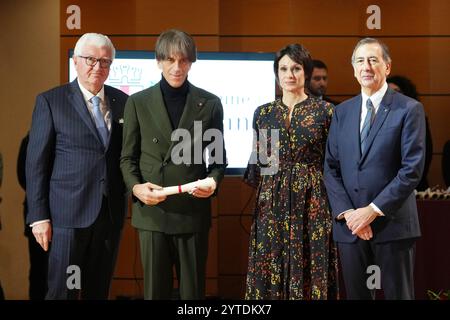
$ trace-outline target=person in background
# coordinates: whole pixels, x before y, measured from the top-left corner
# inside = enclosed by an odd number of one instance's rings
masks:
[[[335,108],[327,142],[324,171],[325,183],[333,215],[333,236],[338,245],[347,299],[375,299],[375,289],[383,288],[385,299],[414,299],[414,287],[413,278],[415,241],[421,235],[414,191],[421,178],[425,159],[425,119],[423,107],[421,103],[389,88],[385,80],[391,70],[391,58],[387,46],[375,38],[365,38],[356,43],[351,60],[355,77],[361,87],[361,94],[342,103]],[[368,278],[375,273],[374,279]]]
[[[407,78],[403,76],[395,75],[397,76],[391,76],[387,78],[387,82],[390,88],[405,95],[418,101],[420,101],[417,92],[416,87],[412,81]],[[428,117],[425,117],[426,123],[426,142],[425,163],[422,177],[416,189],[419,191],[423,191],[430,187],[427,178],[432,159],[433,150],[433,146],[431,132],[429,124]]]
[[[28,208],[27,221],[37,242],[45,251],[49,250],[47,299],[107,299],[126,211],[125,187],[120,169],[120,154],[122,146],[122,127],[124,106],[128,96],[119,90],[104,84],[115,56],[115,48],[108,37],[98,33],[86,33],[77,40],[73,56],[77,77],[74,81],[55,88],[38,95],[36,99],[26,156],[26,191]]]
[[[28,249],[30,266],[28,278],[29,282],[29,300],[44,300],[47,292],[47,274],[48,252],[43,250],[43,249],[35,239],[32,232],[32,228],[25,223],[28,210],[27,208],[26,189],[26,178],[25,169],[27,145],[28,147],[29,133],[21,141],[17,162],[17,176],[20,185],[25,192],[25,196],[23,204],[24,225],[24,235],[26,236],[28,243]]]
[[[337,102],[329,98],[326,94],[328,86],[328,69],[326,65],[323,61],[319,60],[313,60],[313,69],[312,73],[311,78],[307,87],[307,91],[312,95],[320,99],[322,99],[333,104],[333,105],[337,105]]]
[[[191,66],[196,60],[196,46],[192,37],[183,31],[172,29],[161,33],[156,43],[155,51],[157,63],[162,72],[161,80],[155,85],[129,97],[125,110],[123,145],[121,167],[125,183],[133,198],[132,224],[139,232],[141,255],[144,272],[144,299],[170,299],[173,295],[173,267],[175,267],[179,284],[179,294],[181,299],[203,299],[205,295],[205,282],[209,232],[211,224],[211,198],[223,177],[226,166],[226,157],[223,139],[223,110],[220,98],[191,84],[187,78]],[[181,193],[168,197],[160,195],[157,191],[166,186],[179,186],[211,176],[214,185],[207,188],[196,188],[191,194]],[[207,132],[214,132],[218,134],[214,141],[219,146],[208,153],[209,159],[208,164],[202,155],[197,159],[196,153],[203,155],[206,151],[207,144],[202,138]],[[180,135],[185,136],[180,143],[172,138]]]
[[[290,299],[313,300],[338,298],[337,251],[332,238],[332,228],[331,215],[322,175],[326,140],[334,106],[323,100],[305,94],[305,83],[311,78],[312,62],[309,52],[300,44],[290,44],[278,51],[274,63],[274,71],[277,82],[282,91],[282,96],[274,101],[256,108],[253,119],[253,126],[256,136],[253,147],[253,152],[244,176],[244,181],[257,189],[256,203],[250,237],[248,265],[245,293],[245,299]]]
[[[450,188],[450,140],[447,140],[443,148],[442,161],[441,165],[444,182],[447,188]]]
[[[0,190],[1,188],[3,177],[3,158],[1,152],[0,155]],[[5,299],[3,289],[0,282],[0,300],[4,300]],[[2,228],[1,219],[1,214],[0,216],[0,232]],[[2,199],[1,194],[0,196],[0,205],[2,201]]]

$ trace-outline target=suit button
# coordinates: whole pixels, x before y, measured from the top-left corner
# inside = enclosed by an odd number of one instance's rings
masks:
[[[157,138],[153,138],[153,140],[151,140],[155,143],[158,143],[158,139]]]
[[[354,191],[357,192],[360,190],[355,188]]]
[[[165,160],[162,164],[163,166],[167,166],[168,162],[166,161]]]

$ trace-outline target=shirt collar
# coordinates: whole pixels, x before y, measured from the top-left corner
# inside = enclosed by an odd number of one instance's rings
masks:
[[[366,101],[370,98],[371,101],[374,106],[375,110],[377,110],[388,88],[388,86],[387,82],[384,82],[383,86],[376,92],[371,96],[370,97],[363,92],[360,94],[362,94],[362,98],[363,106],[366,106]]]
[[[94,95],[83,86],[80,82],[78,78],[77,79],[78,83],[83,96],[85,100],[91,102],[90,100]],[[101,89],[97,94],[97,96],[102,100],[100,101],[104,102],[104,98],[105,94],[104,93],[104,87],[103,85]]]

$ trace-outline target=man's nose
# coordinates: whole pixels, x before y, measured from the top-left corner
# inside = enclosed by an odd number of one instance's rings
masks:
[[[101,69],[100,62],[101,61],[97,61],[96,63],[92,68],[95,70],[97,70]]]
[[[174,68],[177,70],[181,68],[181,62],[179,61],[175,61],[174,64]]]

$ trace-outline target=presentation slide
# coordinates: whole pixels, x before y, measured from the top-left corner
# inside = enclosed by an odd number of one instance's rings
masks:
[[[242,174],[248,162],[251,150],[253,134],[252,129],[253,114],[256,107],[274,100],[275,96],[275,76],[273,70],[274,53],[237,53],[215,52],[203,52],[198,54],[198,60],[192,64],[188,79],[192,84],[215,94],[220,98],[224,109],[224,136],[228,162],[227,174],[236,175]],[[130,95],[156,84],[161,78],[161,72],[157,65],[154,52],[138,51],[118,51],[111,67],[110,75],[106,83],[123,91]],[[70,52],[69,79],[71,81],[77,77]]]

